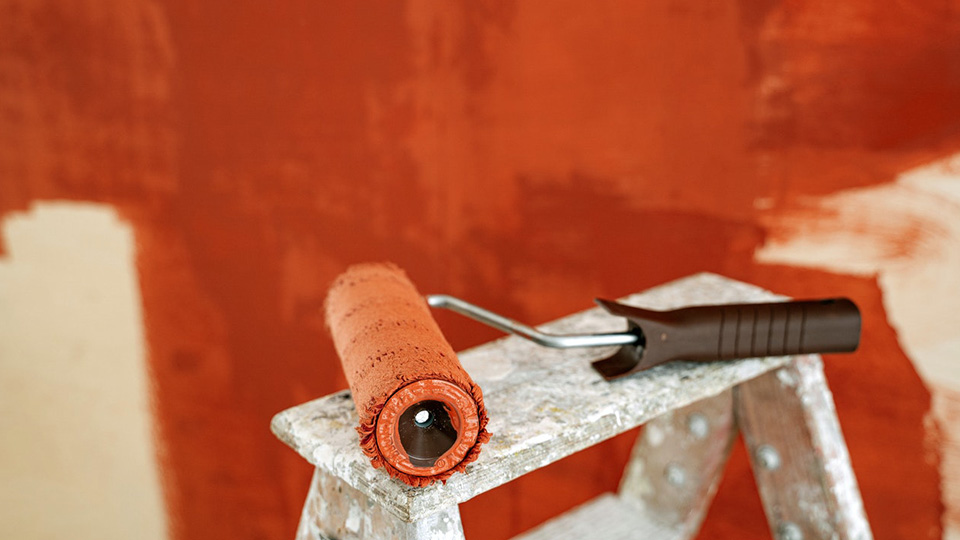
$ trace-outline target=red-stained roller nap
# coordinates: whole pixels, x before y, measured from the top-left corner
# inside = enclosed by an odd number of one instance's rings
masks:
[[[480,388],[468,376],[434,320],[425,301],[402,270],[390,263],[353,265],[333,282],[326,300],[326,320],[350,387],[360,420],[358,428],[361,447],[376,468],[383,467],[393,477],[413,486],[426,486],[438,480],[444,481],[477,458],[481,444],[489,440],[490,434],[486,431],[487,417]],[[401,443],[398,428],[399,417],[409,408],[426,400],[442,403],[458,433],[454,444],[431,466],[415,466]]]

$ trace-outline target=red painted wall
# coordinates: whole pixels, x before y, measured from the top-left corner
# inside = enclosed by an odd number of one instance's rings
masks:
[[[310,469],[268,432],[270,417],[285,408],[346,386],[318,310],[329,281],[351,262],[388,259],[406,268],[423,292],[448,292],[535,323],[588,307],[593,296],[616,297],[697,271],[714,271],[796,296],[849,295],[865,311],[864,344],[856,355],[827,358],[827,370],[875,536],[880,539],[939,538],[941,510],[937,465],[924,424],[930,396],[897,343],[874,280],[754,263],[753,251],[769,238],[762,220],[803,197],[889,182],[902,170],[960,150],[960,5],[954,0],[809,2],[672,0],[640,2],[284,2],[93,0],[72,3],[1,0],[0,5],[0,216],[44,198],[111,202],[135,226],[167,500],[175,539],[292,538],[309,479]],[[505,538],[615,486],[633,440],[625,435],[464,504],[463,517],[468,537]],[[738,448],[701,537],[769,538],[743,450]],[[446,314],[436,316],[455,347],[466,348],[497,336],[495,332]]]

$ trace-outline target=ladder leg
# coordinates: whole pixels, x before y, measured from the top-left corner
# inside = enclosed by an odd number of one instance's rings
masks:
[[[438,540],[463,540],[464,536],[458,507],[453,504],[414,522],[405,522],[335,476],[316,468],[298,528],[296,540],[419,540],[423,539]]]
[[[733,419],[733,400],[731,391],[727,390],[717,396],[699,401],[684,408],[668,412],[646,424],[634,448],[620,485],[620,498],[636,502],[649,517],[658,521],[660,525],[676,532],[674,538],[692,538],[699,529],[722,475],[736,431]]]
[[[818,355],[796,357],[792,364],[737,386],[735,393],[737,421],[744,436],[749,451],[756,480],[774,538],[781,540],[828,539],[845,540],[870,540],[872,536],[831,397],[822,369],[822,361]]]

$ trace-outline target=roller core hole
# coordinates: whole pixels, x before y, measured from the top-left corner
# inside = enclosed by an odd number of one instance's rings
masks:
[[[413,466],[426,468],[433,467],[437,460],[452,448],[458,437],[458,433],[451,420],[449,412],[441,401],[430,400],[417,403],[406,410],[400,417],[398,428],[400,442],[410,461]]]

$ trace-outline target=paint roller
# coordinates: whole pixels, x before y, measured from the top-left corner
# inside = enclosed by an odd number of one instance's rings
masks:
[[[375,467],[383,467],[394,477],[416,487],[447,479],[477,458],[481,444],[490,438],[481,390],[467,375],[429,312],[428,306],[449,309],[504,331],[524,337],[540,345],[557,348],[620,346],[616,353],[591,365],[608,382],[673,361],[711,362],[753,357],[855,351],[860,343],[861,312],[851,300],[844,298],[767,303],[693,306],[667,311],[654,311],[601,299],[596,302],[610,314],[627,320],[626,332],[557,335],[546,333],[446,294],[421,297],[403,271],[391,264],[356,265],[335,280],[326,302],[327,322],[350,385],[360,420],[361,447]]]
[[[393,477],[413,486],[426,486],[438,480],[444,481],[476,459],[481,445],[491,437],[486,430],[487,418],[481,391],[465,371],[431,315],[428,305],[402,270],[391,263],[354,265],[334,281],[326,300],[326,320],[350,387],[360,420],[359,431],[362,450],[376,468],[382,467]]]

